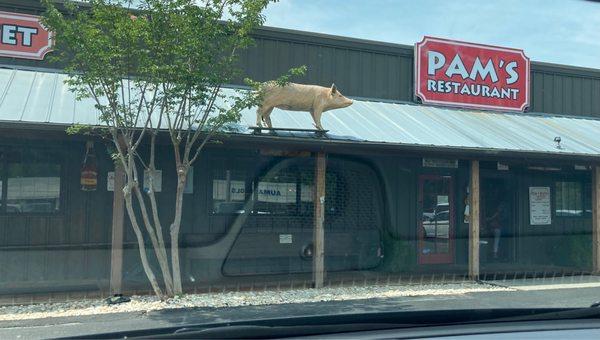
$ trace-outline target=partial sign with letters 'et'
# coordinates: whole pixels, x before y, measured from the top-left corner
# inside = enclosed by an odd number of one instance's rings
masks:
[[[424,103],[475,108],[517,111],[524,111],[529,105],[530,98],[529,93],[530,62],[522,50],[462,42],[429,37],[425,37],[422,41],[415,45],[415,93]]]
[[[27,59],[42,60],[47,53],[51,51],[53,44],[53,37],[52,32],[48,31],[40,22],[40,17],[31,15],[6,12],[0,12],[0,56]]]

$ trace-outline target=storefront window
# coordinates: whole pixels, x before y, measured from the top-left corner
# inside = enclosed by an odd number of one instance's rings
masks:
[[[453,214],[452,191],[452,177],[448,176],[422,175],[419,183],[420,198],[421,221],[419,231],[419,263],[451,263],[453,260],[453,235],[454,235],[452,218]]]
[[[295,168],[286,168],[271,174],[270,173],[260,179],[257,184],[255,199],[256,199],[255,210],[256,214],[268,214],[291,215],[297,214],[298,210],[298,203],[300,199],[300,189],[298,183],[298,174]]]
[[[213,213],[218,214],[239,214],[244,212],[244,204],[246,196],[246,188],[245,175],[244,171],[234,170],[217,171],[213,174],[212,187]]]
[[[579,182],[556,182],[555,187],[555,216],[583,216],[582,188],[582,184]]]
[[[285,215],[289,216],[298,215],[312,215],[314,211],[314,166],[300,166],[292,165],[280,169],[267,171],[263,176],[251,182],[246,176],[246,172],[242,170],[223,170],[215,171],[212,178],[212,190],[213,214],[239,214],[244,213],[246,201],[252,201],[251,208],[253,214],[260,215]],[[339,214],[344,203],[346,189],[338,173],[328,169],[326,176],[326,194],[327,200],[325,212],[327,216]]]
[[[4,170],[2,176],[0,186],[3,198],[2,200],[5,204],[4,210],[8,213],[51,213],[58,212],[60,208],[61,166],[57,162],[56,156],[41,150],[27,150],[25,151],[14,151],[8,152],[2,165]]]

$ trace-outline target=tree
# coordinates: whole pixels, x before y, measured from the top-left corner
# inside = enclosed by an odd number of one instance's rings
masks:
[[[205,145],[229,124],[239,121],[241,110],[257,104],[258,96],[250,90],[225,97],[220,89],[236,75],[236,54],[253,42],[250,33],[264,22],[262,12],[271,0],[146,0],[136,1],[116,0],[93,0],[83,3],[67,2],[62,13],[57,9],[51,0],[45,0],[46,11],[42,19],[44,24],[55,33],[56,53],[54,58],[64,64],[69,75],[68,84],[79,98],[93,98],[100,113],[102,128],[114,146],[113,157],[117,165],[122,166],[126,175],[124,194],[127,214],[136,235],[143,267],[155,293],[161,298],[182,294],[182,287],[179,256],[179,236],[181,224],[185,182],[191,165],[197,160]],[[174,216],[168,227],[169,243],[165,240],[163,226],[154,189],[153,176],[149,176],[149,189],[144,190],[140,183],[140,168],[152,174],[157,170],[155,162],[157,139],[162,134],[167,135],[173,151],[177,182],[176,193],[170,202],[174,208]],[[149,239],[162,275],[161,284],[148,260],[145,238]],[[149,148],[149,152],[139,152],[142,147]],[[170,254],[166,251],[170,243]]]

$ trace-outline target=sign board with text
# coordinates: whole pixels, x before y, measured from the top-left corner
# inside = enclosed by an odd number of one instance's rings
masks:
[[[529,91],[530,64],[529,59],[522,50],[516,49],[476,44],[430,37],[426,37],[415,45],[415,95],[425,103],[473,108],[518,111],[524,111],[529,105],[530,98]]]
[[[551,225],[551,212],[550,187],[529,187],[529,194],[530,216],[530,225]]]
[[[16,13],[4,12],[0,12],[0,57],[8,57],[39,60],[44,59],[45,55],[52,50],[53,43],[53,37],[52,32],[48,31],[40,22],[40,17],[36,16]]]

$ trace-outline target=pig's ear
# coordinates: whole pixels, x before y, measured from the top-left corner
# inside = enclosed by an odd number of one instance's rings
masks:
[[[331,93],[332,95],[336,93],[337,93],[337,88],[335,84],[333,83],[331,87]]]

